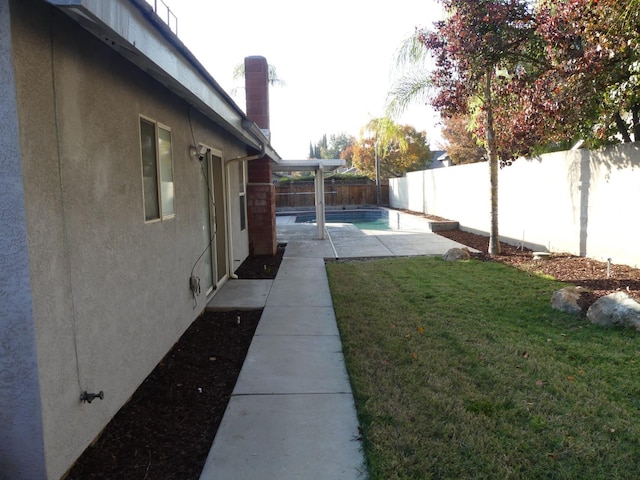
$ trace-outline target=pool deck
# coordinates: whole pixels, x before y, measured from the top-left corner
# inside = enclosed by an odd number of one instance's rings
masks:
[[[287,243],[287,254],[309,256],[331,259],[407,256],[436,256],[443,255],[448,249],[463,246],[444,237],[435,234],[429,231],[428,220],[415,217],[413,230],[371,230],[361,229],[348,223],[326,223],[327,240],[318,239],[318,231],[315,224],[295,223],[296,216],[277,216],[277,231],[278,241]]]
[[[287,243],[283,260],[275,280],[229,280],[209,302],[209,309],[265,308],[200,478],[204,480],[312,479],[341,480],[366,479],[367,475],[353,396],[345,364],[324,262],[335,259],[445,254],[449,248],[462,246],[434,233],[421,231],[361,230],[352,225],[327,223],[327,238],[319,239],[316,224],[295,224],[290,217],[277,217],[277,241]]]

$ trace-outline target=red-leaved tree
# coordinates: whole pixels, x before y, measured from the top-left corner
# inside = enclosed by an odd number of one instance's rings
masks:
[[[446,19],[435,23],[435,30],[421,33],[421,40],[432,53],[436,64],[431,80],[436,92],[431,104],[445,116],[475,112],[481,121],[477,127],[482,134],[489,164],[491,196],[489,254],[500,254],[498,223],[498,169],[500,160],[507,163],[512,158],[511,154],[500,155],[496,138],[496,131],[503,131],[502,126],[497,130],[494,121],[494,108],[500,108],[495,104],[498,99],[500,105],[510,105],[501,97],[496,97],[496,91],[505,91],[505,85],[522,70],[523,65],[535,64],[538,60],[539,39],[536,30],[536,24],[531,2],[526,0],[440,0],[448,15]]]
[[[578,139],[586,140],[592,146],[612,142],[640,140],[640,12],[627,3],[616,0],[540,0],[537,14],[538,32],[545,45],[545,69],[539,73],[534,82],[530,81],[519,97],[520,105],[512,118],[526,130],[532,139],[536,139],[539,143]]]

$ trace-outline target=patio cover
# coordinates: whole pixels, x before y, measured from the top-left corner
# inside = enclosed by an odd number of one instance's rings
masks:
[[[345,160],[339,159],[309,159],[305,160],[281,160],[277,163],[272,164],[272,171],[277,172],[286,172],[290,171],[301,172],[315,172],[315,199],[316,215],[319,239],[325,239],[325,223],[324,178],[324,172],[335,170],[346,165]]]

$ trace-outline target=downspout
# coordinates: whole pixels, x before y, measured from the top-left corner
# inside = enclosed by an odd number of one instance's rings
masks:
[[[243,120],[242,124],[256,139],[260,144],[260,152],[257,154],[241,157],[233,158],[225,161],[225,171],[227,187],[227,229],[228,233],[227,252],[229,275],[230,279],[238,279],[238,276],[234,273],[233,242],[233,227],[231,213],[231,191],[230,187],[231,183],[230,174],[230,165],[235,163],[260,159],[265,156],[266,148],[265,143],[261,142],[255,133],[252,129],[257,127],[254,122]]]

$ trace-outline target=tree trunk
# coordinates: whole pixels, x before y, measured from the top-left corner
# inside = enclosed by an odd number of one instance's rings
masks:
[[[496,255],[500,253],[500,247],[498,227],[498,160],[496,150],[496,146],[492,104],[492,91],[491,93],[493,68],[489,67],[486,72],[485,97],[486,125],[486,144],[490,175],[490,185],[491,193],[490,197],[491,207],[490,218],[491,216],[490,229],[490,235],[488,249],[489,255]]]
[[[632,128],[634,136],[634,141],[639,143],[640,139],[640,105],[632,105],[632,112],[633,124]]]
[[[630,143],[632,142],[631,138],[629,134],[628,127],[627,123],[623,120],[619,112],[614,113],[614,119],[619,132],[622,135],[624,143]]]

